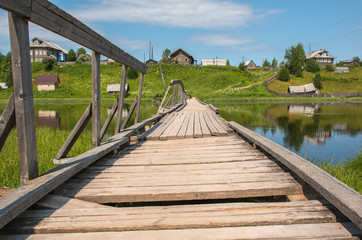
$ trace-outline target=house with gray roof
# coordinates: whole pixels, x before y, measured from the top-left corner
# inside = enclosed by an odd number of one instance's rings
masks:
[[[244,65],[247,69],[255,69],[256,68],[256,64],[251,60],[247,60]]]
[[[316,93],[318,91],[315,87],[313,83],[309,83],[309,84],[297,86],[289,86],[288,88],[288,92],[294,94],[299,94],[312,93]]]
[[[45,91],[54,90],[58,87],[59,79],[57,74],[48,74],[44,75],[37,75],[36,78],[37,90],[40,91],[47,90]]]
[[[335,57],[329,54],[328,51],[324,50],[325,49],[320,49],[320,50],[312,52],[309,52],[306,56],[306,62],[311,59],[314,59],[320,66],[333,65]]]
[[[49,41],[43,40],[39,38],[35,37],[30,44],[30,54],[31,62],[40,62],[45,58],[50,57],[54,58],[59,62],[65,62],[68,51],[65,49],[56,44]]]
[[[180,64],[191,64],[193,65],[195,61],[191,54],[188,53],[184,50],[180,48],[170,54],[169,57],[175,59],[176,62]]]

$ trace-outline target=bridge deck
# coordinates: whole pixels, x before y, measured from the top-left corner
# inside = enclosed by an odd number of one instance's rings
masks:
[[[298,238],[309,239],[352,239],[361,234],[359,229],[324,200],[309,200],[303,196],[302,186],[299,180],[276,160],[255,148],[230,130],[222,120],[211,112],[209,107],[192,98],[186,107],[162,120],[139,138],[158,141],[140,141],[132,144],[115,156],[102,158],[76,175],[22,214],[2,229],[3,233],[16,235],[0,236],[6,239],[63,239],[98,239],[102,237],[106,239],[253,239],[279,238],[284,239]],[[134,203],[127,207],[114,207],[98,203]],[[223,132],[223,134],[211,134],[211,126]],[[186,133],[192,125],[192,135],[177,135],[182,131]],[[288,195],[291,200],[301,201],[289,202],[283,201]],[[194,133],[201,129],[201,136]],[[210,131],[207,135],[206,128]]]

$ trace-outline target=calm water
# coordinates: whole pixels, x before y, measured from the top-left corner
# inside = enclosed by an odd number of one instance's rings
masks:
[[[240,104],[220,104],[213,104],[221,109],[220,115],[229,121],[235,121],[275,142],[287,148],[303,157],[313,158],[318,160],[332,158],[336,163],[341,160],[350,159],[355,155],[359,153],[362,148],[362,104],[277,104],[244,103]]]
[[[229,104],[223,103],[213,103],[221,110],[220,115],[229,121],[234,121],[278,143],[304,157],[319,159],[327,159],[332,158],[336,163],[340,160],[349,159],[358,154],[362,146],[362,104],[278,104],[256,103],[233,103]],[[70,130],[74,127],[88,105],[87,103],[35,103],[36,122],[38,128],[45,127],[58,128]],[[143,102],[141,106],[140,120],[146,119],[156,113],[158,107],[148,102]],[[104,123],[113,104],[112,102],[102,103],[101,118],[101,122]],[[126,103],[122,113],[125,118],[132,103]],[[108,137],[113,135],[115,125],[114,120],[107,132]],[[0,104],[0,110],[4,110],[5,104]],[[87,129],[91,127],[89,122]],[[130,124],[134,123],[132,118]]]

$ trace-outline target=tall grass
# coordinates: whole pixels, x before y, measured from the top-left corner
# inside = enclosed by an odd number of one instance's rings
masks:
[[[36,136],[37,134],[37,151],[39,171],[40,175],[50,170],[56,166],[52,161],[71,131],[67,130],[62,130],[55,128],[42,128],[37,129]],[[18,155],[16,130],[14,128],[11,132],[3,148],[0,153],[0,187],[6,186],[4,187],[16,188],[20,186],[19,160]],[[90,149],[91,149],[91,130],[85,130],[81,135],[68,155],[69,156],[76,156]]]
[[[346,184],[361,194],[362,194],[362,149],[361,152],[352,159],[344,163],[342,161],[337,164],[334,164],[332,159],[324,160],[318,162],[314,160],[312,162],[317,165],[325,171]]]

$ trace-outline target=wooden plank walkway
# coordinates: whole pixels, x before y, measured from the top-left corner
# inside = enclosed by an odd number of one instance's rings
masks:
[[[362,234],[360,229],[352,223],[324,199],[307,199],[303,194],[303,183],[277,160],[254,147],[234,133],[207,105],[203,105],[195,99],[190,99],[187,106],[175,113],[169,114],[139,138],[148,141],[139,141],[131,144],[115,156],[103,157],[74,176],[1,229],[0,239],[186,239],[351,239],[358,239]],[[132,203],[129,207],[115,207],[101,204]],[[292,202],[284,201],[287,196]]]

